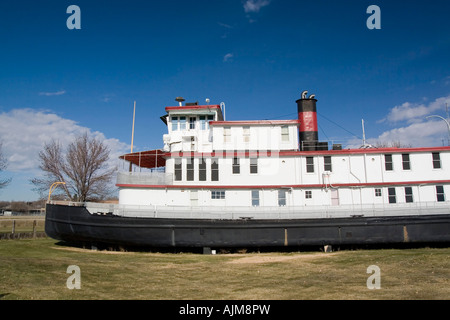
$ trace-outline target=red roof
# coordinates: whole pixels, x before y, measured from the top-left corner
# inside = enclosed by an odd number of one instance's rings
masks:
[[[165,159],[166,153],[161,150],[149,150],[147,151],[138,152],[130,153],[126,154],[119,157],[121,159],[132,162],[134,165],[145,168],[149,168],[164,167],[166,164],[166,157]]]

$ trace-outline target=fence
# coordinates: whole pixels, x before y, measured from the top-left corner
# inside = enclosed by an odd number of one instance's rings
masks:
[[[45,220],[43,219],[31,219],[27,217],[20,217],[16,219],[6,218],[0,218],[0,240],[5,239],[21,239],[36,238],[47,237],[44,230]]]

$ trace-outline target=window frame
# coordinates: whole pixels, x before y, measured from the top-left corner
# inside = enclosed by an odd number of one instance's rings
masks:
[[[258,174],[258,159],[257,157],[255,158],[250,158],[250,174]]]
[[[211,190],[211,199],[214,200],[225,200],[226,196],[226,191],[224,190]]]
[[[414,202],[413,193],[412,187],[408,186],[406,186],[405,188],[404,186],[405,196],[405,202],[408,203],[412,203]]]
[[[436,198],[437,202],[445,202],[445,193],[444,186],[442,185],[436,185]],[[441,191],[439,190],[440,188],[441,190]]]
[[[394,169],[393,159],[392,154],[384,154],[385,166],[385,171],[393,171]],[[389,158],[389,162],[388,160]]]
[[[305,157],[306,161],[306,173],[313,173],[315,172],[314,163],[314,157],[312,156],[307,156]]]
[[[390,204],[394,204],[397,203],[396,194],[396,188],[394,187],[389,187],[388,190],[388,201]]]
[[[405,170],[411,170],[411,166],[410,155],[409,153],[406,153],[402,154],[402,169]]]
[[[440,153],[438,152],[432,152],[432,159],[433,169],[442,169],[442,165],[440,157]]]
[[[219,181],[219,159],[217,158],[212,158],[211,161],[211,181]]]
[[[251,201],[252,207],[259,207],[260,205],[260,190],[251,190]]]
[[[182,159],[180,158],[176,158],[174,162],[174,181],[182,181],[183,176]]]

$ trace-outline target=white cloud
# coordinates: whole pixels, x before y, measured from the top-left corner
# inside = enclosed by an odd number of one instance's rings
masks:
[[[39,171],[38,154],[42,149],[43,145],[53,139],[58,140],[63,146],[67,146],[77,136],[85,132],[88,132],[105,143],[111,149],[110,158],[112,163],[117,164],[118,155],[128,152],[128,145],[116,139],[111,138],[107,139],[101,132],[93,132],[88,128],[80,126],[73,120],[63,118],[55,114],[48,111],[41,111],[30,109],[15,109],[8,112],[0,113],[0,139],[3,143],[3,152],[8,161],[8,166],[7,170],[13,172],[27,171],[36,175]]]
[[[432,115],[437,115],[445,117],[445,103],[450,104],[450,96],[440,97],[429,103],[414,103],[406,102],[394,107],[390,110],[388,115],[379,122],[386,122],[397,127],[382,132],[377,138],[368,138],[367,143],[374,145],[378,143],[389,144],[393,142],[399,142],[402,146],[423,147],[440,146],[448,144],[448,127],[444,120],[434,117],[426,117]],[[362,141],[355,139],[350,139],[345,146],[348,148],[358,148],[362,145]]]
[[[232,53],[228,53],[224,56],[223,61],[224,62],[226,62],[233,58],[233,54]]]
[[[59,90],[61,91],[51,92],[40,92],[39,95],[46,96],[57,96],[65,94],[67,92],[64,90]]]
[[[247,0],[244,4],[244,10],[246,13],[253,12],[259,12],[261,8],[266,6],[270,4],[270,0]]]
[[[445,111],[445,103],[450,104],[450,95],[445,97],[441,97],[428,104],[422,104],[406,102],[398,106],[393,107],[390,111],[388,115],[382,121],[386,120],[389,122],[393,123],[401,121],[414,122],[421,121],[425,116],[429,115],[433,112],[440,110]]]

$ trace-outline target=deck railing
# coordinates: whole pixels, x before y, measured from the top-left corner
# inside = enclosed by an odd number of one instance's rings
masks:
[[[227,207],[199,206],[149,206],[127,205],[120,205],[93,203],[86,203],[87,209],[93,214],[106,214],[108,213],[121,216],[135,217],[175,218],[198,219],[285,219],[316,218],[353,217],[362,216],[366,217],[385,216],[421,215],[428,214],[450,214],[450,204],[447,202],[442,203],[430,202],[423,202],[421,203],[408,204],[356,205],[324,206],[295,206],[257,207],[231,206]]]
[[[164,172],[154,171],[156,172],[118,172],[117,177],[117,184],[138,185],[173,185],[173,174],[168,173]]]

